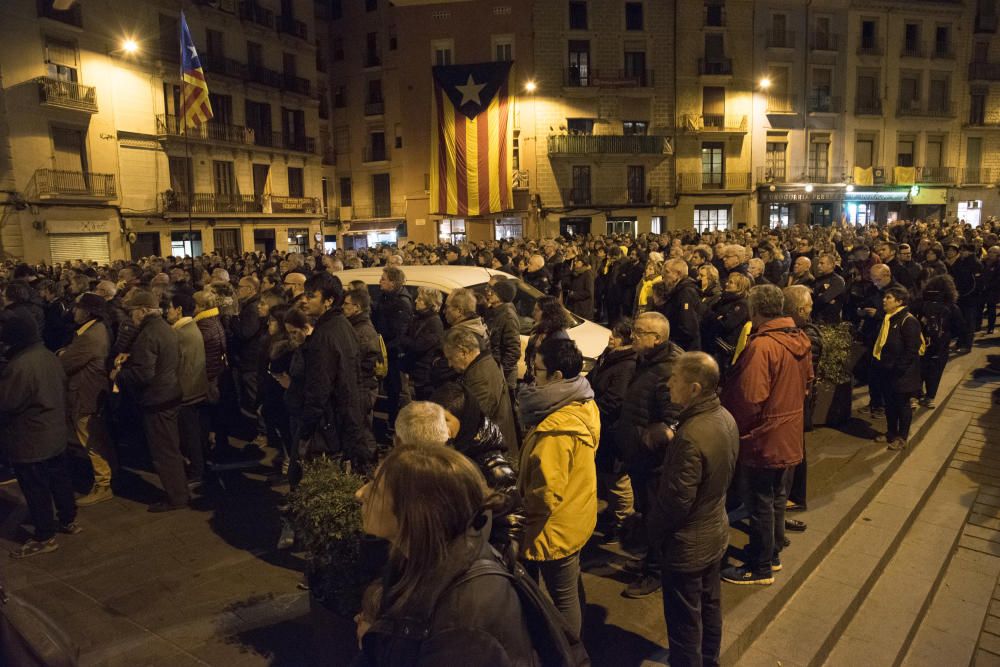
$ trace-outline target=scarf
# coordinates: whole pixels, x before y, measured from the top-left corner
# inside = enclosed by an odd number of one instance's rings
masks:
[[[197,322],[207,318],[219,316],[220,313],[219,308],[215,307],[216,308],[211,308],[196,314],[193,319]]]
[[[747,321],[743,326],[738,337],[731,363],[735,364],[737,360],[745,348],[752,328],[752,321]]]
[[[95,324],[99,320],[95,319],[91,319],[76,330],[76,336],[81,336]]]
[[[594,393],[588,381],[582,376],[578,376],[572,379],[558,381],[543,385],[525,385],[519,392],[519,405],[518,410],[521,422],[526,432],[541,423],[549,415],[571,403],[588,401],[594,399]]]
[[[877,360],[881,360],[881,353],[887,339],[890,328],[890,321],[891,317],[902,310],[905,306],[900,306],[892,311],[886,311],[881,328],[873,349],[873,357]]]

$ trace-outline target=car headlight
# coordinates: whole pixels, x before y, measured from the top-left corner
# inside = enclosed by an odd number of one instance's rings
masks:
[[[596,364],[596,360],[591,358],[586,358],[586,356],[583,360],[582,372],[586,374],[590,372],[594,368]]]

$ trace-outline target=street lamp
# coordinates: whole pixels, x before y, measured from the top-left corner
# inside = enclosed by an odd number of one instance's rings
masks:
[[[814,189],[813,185],[808,183],[805,187],[805,192],[808,193],[812,193]]]
[[[121,46],[121,50],[125,53],[130,55],[134,54],[138,51],[139,47],[137,42],[134,38],[128,37],[123,39]]]
[[[771,84],[771,80],[767,77],[762,77],[759,82],[759,86],[761,90],[767,90]]]
[[[530,93],[534,93],[537,87],[536,82],[530,79],[525,85],[526,92]]]

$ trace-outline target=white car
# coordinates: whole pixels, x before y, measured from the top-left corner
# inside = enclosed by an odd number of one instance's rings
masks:
[[[445,298],[453,289],[468,288],[478,292],[484,291],[490,279],[493,275],[506,275],[518,288],[513,304],[519,315],[522,351],[518,373],[521,378],[524,374],[524,352],[533,323],[532,314],[535,303],[542,293],[519,279],[499,271],[472,266],[441,266],[419,265],[401,267],[406,277],[405,288],[414,299],[418,287],[429,287],[439,290]],[[584,372],[590,372],[597,358],[607,347],[610,331],[605,327],[570,313],[573,323],[568,332],[571,339],[575,341],[584,358]],[[373,304],[378,302],[379,292],[379,283],[384,267],[359,268],[336,273],[347,289],[351,281],[358,280],[365,282],[372,297]]]

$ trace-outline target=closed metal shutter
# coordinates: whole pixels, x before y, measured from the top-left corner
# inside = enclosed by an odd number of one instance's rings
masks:
[[[101,264],[110,264],[108,235],[104,233],[99,234],[53,234],[49,236],[51,257],[52,263],[80,260],[95,261]]]

